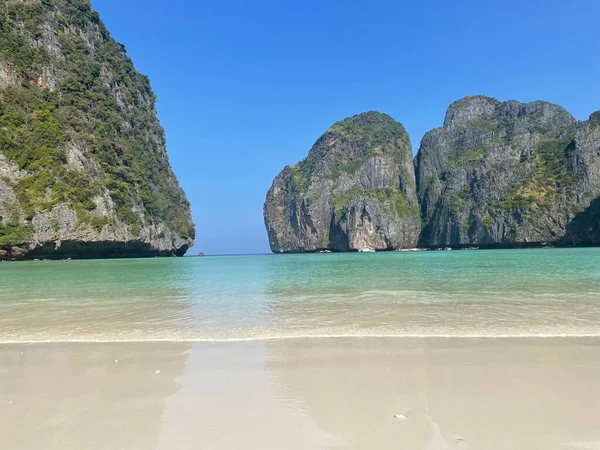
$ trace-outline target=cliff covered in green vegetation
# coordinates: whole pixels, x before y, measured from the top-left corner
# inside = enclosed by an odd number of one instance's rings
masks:
[[[2,0],[0,7],[0,258],[181,255],[192,245],[195,234],[187,199],[170,167],[166,151],[164,132],[156,116],[155,99],[148,78],[136,71],[123,46],[113,39],[88,0]]]

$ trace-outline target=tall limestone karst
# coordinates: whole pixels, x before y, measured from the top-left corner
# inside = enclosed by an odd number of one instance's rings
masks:
[[[366,112],[335,123],[320,137],[310,150],[307,158],[292,166],[287,166],[275,179],[264,204],[264,217],[272,252],[308,252],[324,250],[340,251],[363,250],[387,250],[416,247],[420,229],[420,221],[410,140],[403,126],[387,115],[375,112]]]
[[[588,208],[592,200],[600,194],[600,131],[592,116],[589,121],[578,122],[562,107],[543,101],[520,103],[516,101],[501,102],[485,96],[471,96],[455,102],[448,108],[443,126],[427,133],[423,138],[416,159],[416,173],[419,197],[424,225],[419,245],[429,247],[478,245],[485,246],[525,245],[545,242],[562,244],[592,242],[583,235],[581,227],[575,229],[571,224],[574,218]]]
[[[148,78],[136,71],[123,46],[113,39],[88,0],[1,0],[0,5],[0,259],[75,257],[181,255],[192,245],[195,234],[187,199],[170,167],[165,147],[164,133],[155,113],[155,99]]]

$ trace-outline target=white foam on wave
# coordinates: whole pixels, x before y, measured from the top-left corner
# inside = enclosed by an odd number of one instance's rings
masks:
[[[600,338],[600,333],[542,333],[520,334],[400,334],[360,334],[356,333],[340,334],[313,334],[291,335],[263,336],[237,337],[195,337],[186,338],[168,337],[162,338],[158,337],[138,338],[68,338],[8,340],[0,340],[0,345],[21,344],[99,343],[193,343],[212,342],[216,343],[268,341],[285,340],[362,338],[369,339],[385,338],[400,339],[541,339],[564,338]]]

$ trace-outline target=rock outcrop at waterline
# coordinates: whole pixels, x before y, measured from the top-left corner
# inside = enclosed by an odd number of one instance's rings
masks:
[[[419,246],[440,247],[525,245],[533,243],[565,243],[568,238],[574,243],[582,243],[581,230],[571,229],[570,225],[577,214],[583,212],[600,192],[600,135],[593,121],[578,122],[562,107],[543,101],[520,103],[516,101],[500,102],[492,98],[481,96],[471,96],[453,103],[448,109],[443,126],[427,133],[423,138],[415,163],[419,198],[424,226],[419,242]]]
[[[428,248],[477,246],[484,248],[537,245],[545,243],[557,245],[600,245],[600,112],[593,113],[587,121],[578,122],[562,107],[543,101],[524,103],[513,101],[501,102],[486,96],[470,96],[453,103],[447,111],[443,126],[425,134],[415,159],[416,187],[410,162],[410,141],[402,126],[388,116],[377,113],[362,114],[335,124],[314,145],[307,158],[294,166],[288,166],[278,175],[267,195],[264,211],[271,249],[275,252],[348,251],[365,249],[388,250],[418,246]]]
[[[420,229],[420,222],[410,141],[404,127],[387,115],[374,112],[368,112],[335,123],[316,142],[305,159],[293,166],[287,166],[275,179],[267,195],[264,207],[264,217],[272,252],[308,252],[324,250],[347,251],[367,249],[386,250],[415,247]]]
[[[115,41],[87,0],[3,0],[0,18],[0,259],[84,257],[153,256],[182,255],[192,245],[195,234],[188,201],[169,165],[163,130],[156,116],[154,95],[147,77],[136,71],[123,46]]]

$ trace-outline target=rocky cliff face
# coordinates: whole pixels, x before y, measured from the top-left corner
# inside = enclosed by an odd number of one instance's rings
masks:
[[[316,142],[305,159],[293,166],[287,166],[275,179],[267,195],[263,211],[272,252],[308,252],[324,250],[345,251],[369,249],[386,250],[416,247],[420,224],[410,140],[403,126],[385,114],[367,112],[338,122],[328,129]]]
[[[564,245],[600,245],[600,110],[590,115],[589,120],[578,123],[575,131],[574,148],[572,159],[573,171],[578,175],[579,179],[575,210],[576,214],[572,221],[567,225],[564,236],[559,242]]]
[[[188,202],[171,170],[166,152],[164,134],[154,111],[155,98],[147,78],[136,71],[123,46],[113,39],[87,0],[2,0],[0,19],[0,259],[75,257],[182,255],[193,244],[194,230]]]
[[[573,242],[591,242],[594,238],[586,232],[590,221],[580,216],[600,192],[600,131],[594,115],[587,121],[578,123],[568,112],[559,106],[540,101],[525,104],[514,101],[501,102],[485,96],[472,96],[458,101],[449,106],[443,126],[425,134],[415,161],[418,192],[424,226],[418,245],[429,247],[477,245],[481,246],[516,245],[547,242],[562,243],[568,238]]]

